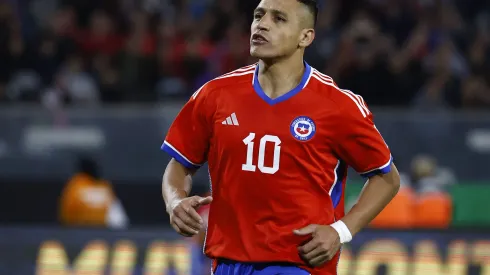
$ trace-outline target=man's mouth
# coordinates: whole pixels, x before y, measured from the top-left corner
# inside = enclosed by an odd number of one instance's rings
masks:
[[[263,44],[267,43],[268,41],[263,35],[259,34],[258,35],[257,33],[252,35],[252,44],[262,45]]]

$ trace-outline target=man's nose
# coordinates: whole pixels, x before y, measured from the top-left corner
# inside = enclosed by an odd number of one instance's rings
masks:
[[[258,23],[257,25],[257,29],[263,31],[269,31],[270,29],[270,20],[267,15],[264,15]]]

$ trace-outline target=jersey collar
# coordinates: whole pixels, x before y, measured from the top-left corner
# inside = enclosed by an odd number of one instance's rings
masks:
[[[270,105],[274,105],[278,103],[282,102],[292,97],[298,93],[305,88],[309,81],[311,75],[312,69],[306,62],[304,62],[305,70],[300,83],[293,89],[285,94],[273,99],[266,95],[261,86],[258,79],[259,68],[259,64],[257,64],[254,74],[253,81],[253,86],[255,91],[264,101]]]

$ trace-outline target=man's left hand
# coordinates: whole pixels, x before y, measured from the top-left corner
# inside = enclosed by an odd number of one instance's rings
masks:
[[[303,228],[293,231],[294,234],[300,236],[311,235],[312,239],[304,245],[297,248],[300,254],[300,255],[308,264],[314,267],[320,266],[331,260],[339,250],[341,246],[339,234],[335,229],[328,225],[328,226],[312,224]]]

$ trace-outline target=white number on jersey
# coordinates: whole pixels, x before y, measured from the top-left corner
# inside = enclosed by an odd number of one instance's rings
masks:
[[[279,169],[280,163],[280,159],[281,141],[278,136],[266,135],[260,139],[260,143],[258,157],[258,161],[257,165],[259,169],[262,173],[271,174],[275,174]],[[247,145],[247,152],[246,163],[242,165],[242,170],[246,171],[255,172],[257,167],[253,164],[254,160],[253,161],[254,145],[255,133],[250,133],[243,141],[244,144]],[[265,150],[267,142],[271,142],[274,143],[273,163],[272,167],[268,167],[264,165],[265,157]]]

